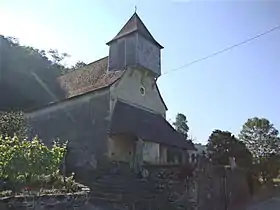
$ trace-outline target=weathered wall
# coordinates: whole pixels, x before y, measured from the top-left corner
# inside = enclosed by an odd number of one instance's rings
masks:
[[[156,46],[156,45],[139,34],[137,34],[137,63],[146,68],[153,71],[154,72],[158,75],[161,75],[161,59],[160,48]]]
[[[153,43],[142,36],[136,33],[126,36],[114,41],[110,44],[109,55],[109,63],[108,67],[109,71],[114,70],[121,70],[126,69],[127,66],[134,66],[139,65],[154,72],[157,76],[161,76],[161,57],[160,48]]]
[[[160,163],[160,147],[158,143],[144,141],[143,150],[143,161],[147,162],[148,163],[153,163],[157,164]]]
[[[115,135],[108,139],[108,154],[111,160],[119,161],[123,161],[132,163],[133,159],[134,151],[134,145],[135,141],[129,136],[125,135]]]
[[[109,71],[116,70],[122,70],[126,69],[126,66],[133,65],[137,64],[136,63],[136,34],[131,34],[131,35],[121,38],[111,43],[109,50],[109,62],[108,69]]]
[[[67,157],[68,169],[73,171],[80,172],[79,168],[82,167],[86,169],[91,169],[96,167],[96,164],[103,160],[107,154],[107,131],[109,123],[108,117],[109,115],[109,90],[105,91],[99,91],[94,94],[90,94],[46,107],[46,108],[26,114],[28,120],[33,128],[32,133],[33,135],[37,135],[49,146],[54,138],[59,138],[63,141],[69,140],[68,156]]]
[[[111,87],[111,96],[112,100],[116,101],[116,99],[120,99],[128,103],[139,106],[145,109],[145,108],[165,116],[166,111],[165,106],[162,101],[159,94],[158,90],[154,84],[154,80],[151,76],[145,75],[145,71],[134,69],[129,69],[125,74],[120,81]],[[145,89],[145,93],[143,96],[140,91],[142,85]]]
[[[0,209],[3,210],[26,210],[30,209],[37,210],[50,210],[48,209],[57,210],[75,209],[84,210],[96,210],[100,209],[88,203],[88,193],[84,192],[80,192],[82,193],[71,194],[51,195],[43,195],[39,196],[25,195],[14,197],[8,197],[0,198]]]
[[[246,176],[246,172],[242,169],[237,168],[235,169],[228,168],[221,166],[207,166],[202,169],[196,173],[197,177],[196,184],[197,182],[197,200],[198,210],[215,210],[234,209],[238,209],[237,207],[245,204],[250,198],[250,196]]]

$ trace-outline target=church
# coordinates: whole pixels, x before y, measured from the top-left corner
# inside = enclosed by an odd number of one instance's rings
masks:
[[[166,165],[171,164],[181,164],[189,160],[189,154],[196,150],[193,144],[182,137],[169,123],[166,119],[167,107],[162,97],[157,84],[157,80],[161,75],[161,51],[164,47],[155,40],[139,17],[135,12],[115,37],[107,43],[109,50],[109,55],[74,71],[68,73],[58,78],[58,82],[65,92],[66,97],[38,109],[30,111],[26,114],[35,134],[49,146],[55,138],[69,142],[68,153],[68,160],[73,170],[80,168],[94,168],[108,161],[118,161],[127,163],[133,166],[139,154],[144,164]],[[141,150],[138,149],[141,142]]]

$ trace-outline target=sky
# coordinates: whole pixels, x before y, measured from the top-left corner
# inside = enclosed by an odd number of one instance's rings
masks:
[[[78,61],[90,62],[108,55],[108,47],[105,43],[114,37],[134,12],[136,5],[138,14],[154,37],[164,48],[162,52],[162,73],[166,73],[159,78],[158,82],[161,93],[168,107],[167,119],[173,120],[178,112],[186,115],[190,129],[190,135],[195,138],[195,142],[206,143],[211,132],[216,129],[231,131],[233,134],[237,135],[248,118],[256,117],[264,117],[268,119],[280,130],[280,30],[261,37],[251,42],[224,53],[173,72],[172,70],[183,65],[245,40],[270,29],[280,24],[280,0],[238,0],[234,1],[218,0],[138,0],[81,0],[77,1],[61,0],[57,1],[53,0],[44,1],[40,0],[0,0],[0,35],[17,37],[21,44],[28,45],[41,49],[48,49],[53,48],[71,55],[67,62],[68,66]]]

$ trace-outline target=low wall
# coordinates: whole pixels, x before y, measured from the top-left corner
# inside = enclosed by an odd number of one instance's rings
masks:
[[[246,176],[246,171],[242,169],[238,168],[232,169],[228,167],[218,166],[213,166],[201,171],[197,172],[196,182],[197,184],[197,204],[199,210],[214,210],[235,209],[239,206],[243,206],[247,202],[250,200],[250,196],[249,189]]]
[[[88,192],[87,191],[71,194],[40,195],[36,196],[30,195],[25,195],[5,197],[0,198],[0,209],[3,210],[31,210],[29,209],[36,210],[50,210],[48,209],[57,210],[75,209],[84,210],[98,210],[98,208],[95,208],[88,203]]]

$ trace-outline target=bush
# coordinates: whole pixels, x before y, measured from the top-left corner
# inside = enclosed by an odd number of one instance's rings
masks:
[[[12,136],[16,135],[20,138],[24,138],[27,136],[28,132],[28,127],[24,117],[24,114],[21,112],[1,112],[0,110],[0,135],[7,136]]]
[[[50,179],[57,176],[61,164],[66,153],[66,143],[60,144],[55,141],[51,149],[46,146],[36,137],[29,141],[25,139],[21,139],[17,136],[11,137],[4,137],[0,136],[0,180],[5,180],[14,190],[18,190],[16,188],[28,185],[36,185],[39,183],[46,183],[52,181],[50,180],[46,181],[47,177]]]

